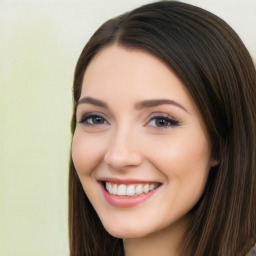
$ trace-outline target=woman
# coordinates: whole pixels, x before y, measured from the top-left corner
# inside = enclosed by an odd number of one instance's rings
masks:
[[[198,256],[213,255],[252,255],[256,237],[256,217],[255,126],[255,94],[256,74],[251,58],[238,36],[223,20],[204,10],[184,3],[164,1],[147,5],[108,21],[97,30],[85,47],[77,63],[74,81],[74,104],[72,124],[73,137],[69,179],[69,219],[70,255],[133,255],[194,255]]]

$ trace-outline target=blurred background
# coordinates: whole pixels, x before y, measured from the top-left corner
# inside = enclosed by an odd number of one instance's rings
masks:
[[[74,69],[78,57],[84,45],[95,30],[107,19],[151,1],[141,0],[53,0],[0,0],[0,256],[49,256],[68,255],[67,202],[68,167],[70,144],[71,140],[69,126],[71,114],[72,93],[71,89]],[[240,36],[255,60],[256,56],[256,44],[255,27],[256,0],[185,0],[185,2],[200,6],[218,15],[228,22]]]

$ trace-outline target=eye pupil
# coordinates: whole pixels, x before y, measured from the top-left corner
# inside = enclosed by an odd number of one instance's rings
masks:
[[[167,126],[168,125],[168,121],[166,119],[162,118],[158,118],[157,120],[156,118],[156,125],[159,126]]]
[[[104,123],[104,119],[103,118],[99,116],[96,116],[92,118],[93,123],[99,124],[103,124]]]

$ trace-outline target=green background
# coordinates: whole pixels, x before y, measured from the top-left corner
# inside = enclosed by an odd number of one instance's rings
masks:
[[[89,0],[79,1],[49,0],[0,1],[0,256],[33,256],[68,255],[67,212],[67,188],[70,141],[70,131],[69,126],[71,115],[72,93],[71,89],[74,69],[76,61],[85,43],[98,26],[107,19],[145,3],[153,1],[139,0],[128,1],[122,0]],[[255,0],[234,1],[199,0],[195,1],[186,1],[203,7],[223,17],[238,33],[243,39],[252,55],[256,56],[255,22],[256,4]]]

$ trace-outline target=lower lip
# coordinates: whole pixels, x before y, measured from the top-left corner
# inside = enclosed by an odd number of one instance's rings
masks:
[[[113,195],[107,192],[103,184],[101,183],[100,182],[101,189],[103,193],[103,195],[106,201],[113,206],[120,207],[132,207],[137,205],[145,201],[154,195],[157,191],[159,187],[147,193],[142,193],[141,195],[133,196],[121,196]]]

